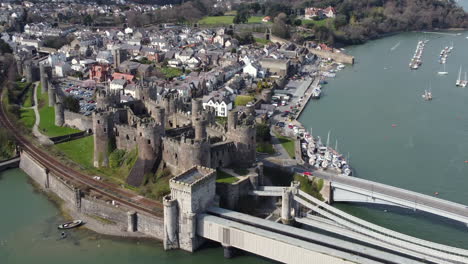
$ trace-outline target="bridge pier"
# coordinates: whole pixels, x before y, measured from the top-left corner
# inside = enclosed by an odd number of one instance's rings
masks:
[[[237,255],[238,251],[237,249],[231,246],[227,246],[223,245],[223,250],[224,258],[229,259],[233,258]]]
[[[293,221],[292,212],[292,203],[293,199],[292,192],[289,188],[284,188],[282,194],[282,201],[281,216],[281,220],[283,224],[291,225]]]
[[[127,231],[130,232],[135,232],[137,229],[137,213],[134,211],[131,211],[127,212]]]

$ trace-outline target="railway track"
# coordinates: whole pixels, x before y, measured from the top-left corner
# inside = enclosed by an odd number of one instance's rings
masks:
[[[151,200],[127,190],[122,189],[117,185],[101,181],[95,180],[89,176],[64,165],[49,154],[37,147],[32,143],[27,140],[9,119],[5,111],[5,107],[3,104],[3,87],[0,92],[0,119],[0,123],[12,133],[22,150],[25,151],[33,158],[48,170],[56,175],[85,186],[97,193],[110,198],[123,205],[125,205],[135,210],[147,213],[155,216],[162,217],[163,215],[163,205],[159,202]]]

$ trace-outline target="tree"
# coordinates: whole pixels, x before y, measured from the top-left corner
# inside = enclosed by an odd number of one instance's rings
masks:
[[[0,39],[0,54],[8,53],[12,53],[13,52],[10,46],[2,39]]]
[[[247,23],[250,16],[249,12],[246,10],[240,10],[242,11],[238,11],[238,12],[234,18],[233,22],[234,24],[238,24]]]
[[[287,17],[285,13],[281,13],[276,17],[275,17],[273,26],[272,27],[272,33],[277,36],[281,38],[287,39],[290,38],[290,30],[288,26],[285,21],[286,21]]]
[[[73,112],[77,113],[80,111],[80,107],[79,100],[76,98],[72,96],[66,96],[63,103],[65,108]]]
[[[83,24],[86,26],[91,26],[93,24],[93,20],[91,16],[89,14],[87,15],[83,18]]]
[[[270,129],[269,125],[262,123],[256,125],[256,136],[259,141],[267,142],[270,141],[271,138]]]

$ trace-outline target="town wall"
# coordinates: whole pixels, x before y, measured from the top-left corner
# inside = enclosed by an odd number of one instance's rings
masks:
[[[47,169],[42,166],[27,153],[23,151],[21,155],[20,168],[26,173],[44,190],[55,194],[64,202],[63,204],[68,210],[72,211],[72,215],[98,217],[105,219],[114,223],[111,229],[108,224],[101,223],[95,231],[111,235],[128,236],[135,236],[135,233],[127,231],[129,224],[128,212],[134,210],[125,206],[117,205],[113,205],[110,199],[104,200],[95,196],[81,194],[77,196],[77,188],[71,183],[57,176],[52,173],[48,173]],[[137,211],[135,219],[135,230],[141,236],[146,236],[162,240],[164,236],[164,230],[163,219],[159,217]],[[96,225],[90,225],[87,227],[93,227]],[[101,222],[95,221],[99,224]]]
[[[231,184],[227,183],[216,183],[216,193],[220,198],[220,206],[227,209],[234,210],[239,210],[238,205],[239,207],[239,199],[244,196],[248,195],[248,192],[252,190],[252,186],[251,181],[249,177],[244,177],[236,182]]]
[[[92,118],[91,116],[85,116],[81,114],[69,111],[70,110],[64,110],[64,113],[65,125],[71,127],[84,131],[88,131],[93,129],[93,125]]]

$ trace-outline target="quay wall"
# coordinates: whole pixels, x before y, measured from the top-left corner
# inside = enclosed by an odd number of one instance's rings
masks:
[[[102,197],[99,195],[87,194],[72,183],[55,175],[30,156],[26,151],[21,152],[20,168],[27,174],[47,193],[52,193],[59,197],[63,202],[63,207],[70,211],[70,214],[94,222],[84,225],[88,228],[99,233],[110,235],[134,237],[134,236],[147,237],[162,240],[164,231],[163,218],[147,214],[117,203],[115,205],[110,198]],[[105,219],[107,223],[93,219],[93,217]],[[127,231],[131,225],[134,231]],[[129,217],[129,213],[134,215],[134,217]]]
[[[318,56],[318,57],[325,58],[330,58],[336,61],[336,62],[348,64],[354,64],[354,57],[343,53],[332,52],[321,50],[313,49],[309,49],[309,52]]]

